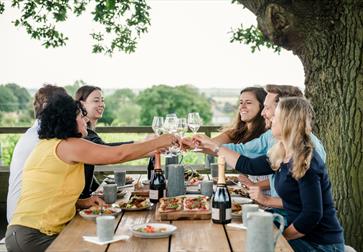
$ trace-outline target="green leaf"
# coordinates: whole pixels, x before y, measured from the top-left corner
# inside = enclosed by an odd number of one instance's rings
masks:
[[[5,8],[5,4],[1,1],[0,2],[0,14],[2,14],[4,12]]]
[[[243,43],[247,45],[250,45],[252,53],[253,53],[257,50],[256,49],[260,51],[260,46],[270,48],[274,50],[274,52],[280,53],[281,49],[282,48],[272,43],[271,41],[267,40],[259,29],[253,25],[252,25],[248,28],[243,28],[242,24],[239,28],[231,31],[232,35],[230,42],[236,42]]]
[[[21,13],[21,17],[15,17],[14,25],[24,27],[26,31],[32,38],[40,41],[45,48],[65,46],[68,39],[57,27],[58,23],[66,21],[68,16],[68,10],[75,15],[78,16],[85,12],[87,5],[92,2],[96,3],[92,13],[94,21],[101,25],[101,29],[91,34],[91,38],[95,41],[92,47],[92,52],[97,53],[103,53],[111,56],[115,51],[122,51],[126,53],[130,53],[136,51],[137,40],[142,34],[147,32],[150,25],[150,20],[149,13],[150,7],[146,4],[146,0],[139,0],[135,1],[127,0],[97,0],[93,1],[89,0],[75,0],[71,1],[67,0],[12,0],[11,8],[18,8]],[[0,0],[0,13],[4,6],[3,1]]]
[[[115,0],[107,0],[106,3],[107,10],[108,8],[110,10],[115,8]]]

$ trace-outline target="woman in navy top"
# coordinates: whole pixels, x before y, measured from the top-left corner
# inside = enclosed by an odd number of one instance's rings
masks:
[[[313,149],[313,145],[310,137],[313,114],[312,107],[306,99],[294,97],[281,99],[276,110],[272,123],[272,133],[278,141],[271,149],[266,156],[261,156],[257,158],[248,158],[224,147],[220,147],[204,136],[199,135],[194,138],[204,147],[217,152],[220,156],[225,156],[227,163],[241,172],[254,175],[263,175],[275,173],[275,187],[283,202],[283,206],[287,213],[287,227],[283,234],[295,251],[344,251],[344,245],[343,230],[337,218],[331,191],[331,186],[325,165],[318,154]]]

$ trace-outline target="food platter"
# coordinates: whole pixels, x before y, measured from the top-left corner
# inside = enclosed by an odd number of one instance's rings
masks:
[[[121,209],[119,208],[104,206],[103,210],[99,207],[92,207],[88,209],[84,209],[79,212],[79,215],[83,218],[87,220],[94,220],[99,216],[117,216],[121,211]]]
[[[130,227],[130,231],[132,232],[135,237],[144,238],[163,238],[168,237],[174,233],[177,229],[177,227],[173,225],[161,223],[143,223],[145,224],[140,224],[134,225]]]
[[[206,220],[211,218],[211,211],[209,198],[205,196],[201,195],[181,195],[181,196],[162,198],[159,201],[156,207],[155,218],[162,221],[186,219],[191,220]]]
[[[240,185],[238,178],[238,176],[226,176],[225,179],[226,185],[231,186],[236,185]],[[213,178],[214,185],[215,184],[217,184],[217,180],[219,180],[217,178]]]
[[[184,180],[187,181],[187,185],[194,184],[196,185],[199,181],[203,180],[204,176],[202,175],[197,171],[190,169],[186,169],[184,172]]]
[[[244,187],[228,187],[228,190],[231,196],[234,197],[243,197],[248,198],[249,196],[248,189]]]
[[[132,196],[128,202],[121,202],[119,205],[120,209],[124,210],[125,211],[138,211],[145,210],[149,208],[153,205],[149,200],[148,198],[139,196]]]

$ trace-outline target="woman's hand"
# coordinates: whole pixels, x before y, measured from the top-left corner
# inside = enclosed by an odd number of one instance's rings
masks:
[[[215,150],[219,147],[217,143],[216,143],[211,139],[207,136],[202,134],[196,134],[198,135],[194,135],[192,141],[193,139],[193,143],[199,145],[197,146],[205,150],[210,152],[214,152],[214,150]]]
[[[182,146],[182,150],[188,150],[194,148],[194,146],[193,139],[189,137],[185,137],[181,139]]]
[[[283,234],[286,239],[288,240],[292,240],[300,238],[306,235],[297,231],[293,224],[290,224],[285,230]]]
[[[258,186],[250,186],[248,191],[249,193],[250,198],[254,200],[263,205],[266,205],[267,196],[263,193],[262,189]]]
[[[89,208],[93,206],[95,206],[104,205],[105,203],[102,199],[96,196],[91,196],[91,197],[84,199],[78,199],[76,205],[77,208],[84,209]]]
[[[238,179],[240,182],[240,183],[244,185],[248,188],[253,187],[251,186],[255,186],[255,183],[252,181],[246,176],[242,174],[241,173],[238,177]]]
[[[157,139],[161,142],[162,146],[159,148],[165,148],[176,144],[180,145],[182,144],[181,141],[180,137],[176,136],[172,134],[163,134]]]

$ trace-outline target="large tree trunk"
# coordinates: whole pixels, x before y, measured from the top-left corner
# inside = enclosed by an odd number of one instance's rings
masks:
[[[363,251],[363,118],[363,1],[316,0],[284,1],[238,0],[257,15],[259,27],[271,41],[285,48],[293,51],[302,61],[305,71],[306,96],[310,98],[316,112],[316,132],[324,144],[327,152],[327,164],[331,181],[339,218],[344,228],[346,244],[353,246],[357,251]]]

